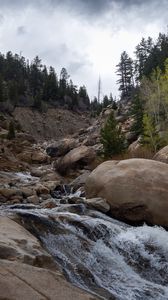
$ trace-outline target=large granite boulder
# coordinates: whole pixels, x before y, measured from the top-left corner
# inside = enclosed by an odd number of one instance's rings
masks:
[[[97,298],[75,287],[68,283],[58,269],[58,268],[52,257],[44,250],[42,248],[38,240],[25,229],[14,221],[6,217],[0,217],[0,299],[16,300],[35,300],[33,299],[41,300],[45,299],[56,300],[64,299],[65,300],[72,300],[76,299],[81,300],[96,300]]]
[[[78,143],[76,139],[72,138],[67,138],[62,140],[61,140],[54,143],[47,147],[46,151],[49,156],[52,157],[58,157],[62,156],[66,154],[71,150],[76,147]]]
[[[81,290],[73,286],[64,279],[60,272],[54,272],[47,269],[31,266],[17,262],[15,262],[0,260],[0,299],[7,300],[44,300],[48,299],[53,300],[72,300],[76,299],[81,300],[99,300],[96,296],[89,295],[88,293]]]
[[[66,173],[68,169],[76,168],[80,167],[79,168],[89,164],[95,159],[96,155],[95,150],[94,152],[93,148],[85,146],[82,146],[75,148],[69,152],[62,158],[56,161],[55,164],[55,169],[62,174]]]
[[[166,163],[168,163],[168,146],[165,146],[165,147],[161,149],[161,150],[157,152],[153,158],[154,160]]]
[[[86,181],[85,189],[87,198],[101,197],[107,200],[111,208],[111,215],[121,220],[136,223],[146,222],[150,224],[156,224],[168,227],[168,165],[163,163],[145,159],[127,159],[129,160],[117,161],[107,161],[98,166],[91,174]]]
[[[8,260],[13,261],[13,260],[21,262],[27,264],[32,265],[50,267],[53,262],[52,258],[41,246],[38,240],[32,235],[24,228],[13,220],[12,220],[7,217],[2,217],[1,215],[0,220],[0,259]]]

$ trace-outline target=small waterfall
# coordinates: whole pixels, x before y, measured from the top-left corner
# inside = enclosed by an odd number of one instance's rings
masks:
[[[97,211],[87,209],[84,204],[65,204],[59,204],[58,207],[51,209],[42,209],[38,207],[17,207],[19,206],[3,208],[6,214],[10,214],[17,213],[27,229],[37,236],[48,251],[55,259],[70,282],[77,286],[94,294],[98,295],[100,299],[133,300],[168,300],[168,234],[163,228],[155,227],[150,227],[146,225],[139,227],[133,227],[113,219]]]

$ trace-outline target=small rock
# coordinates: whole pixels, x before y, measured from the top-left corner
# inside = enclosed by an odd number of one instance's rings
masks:
[[[45,194],[49,194],[49,192],[50,192],[48,188],[44,186],[39,184],[39,186],[38,184],[35,188],[35,192],[36,190],[37,195]]]
[[[21,191],[23,195],[23,197],[27,197],[25,198],[32,196],[34,193],[33,189],[27,188],[28,187],[25,187],[21,188]]]
[[[41,207],[44,208],[50,208],[48,209],[55,208],[57,206],[56,202],[52,199],[47,199],[49,200],[45,200],[43,203],[42,201]]]
[[[89,206],[89,207],[94,208],[101,211],[101,212],[106,213],[109,211],[110,211],[110,206],[106,201],[105,199],[99,197],[97,198],[87,199],[83,202]]]
[[[28,196],[27,201],[28,203],[39,204],[39,199],[37,195],[34,195],[29,197]]]
[[[49,161],[49,156],[45,154],[42,152],[38,151],[34,151],[32,154],[31,159],[32,159],[32,163],[41,164],[50,162]]]

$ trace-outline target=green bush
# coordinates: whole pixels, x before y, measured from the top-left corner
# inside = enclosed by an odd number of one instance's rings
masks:
[[[120,154],[124,152],[126,147],[125,148],[126,143],[125,142],[125,138],[122,132],[121,133],[121,128],[118,124],[114,116],[114,115],[113,111],[109,116],[104,126],[101,130],[101,142],[103,145],[103,155],[105,158],[109,158],[113,156],[112,155]]]

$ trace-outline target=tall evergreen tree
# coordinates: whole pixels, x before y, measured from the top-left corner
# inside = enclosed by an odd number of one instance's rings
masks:
[[[143,37],[141,41],[136,47],[135,56],[136,54],[135,66],[136,82],[140,82],[138,81],[143,78],[145,66],[147,59],[151,52],[152,51],[153,43],[152,39],[149,37],[146,41]]]
[[[119,89],[121,92],[121,98],[129,98],[133,89],[134,84],[133,71],[134,70],[133,65],[133,61],[128,55],[125,50],[121,55],[120,61],[118,65],[117,66],[117,75],[119,76],[119,80],[117,82],[119,85]]]
[[[102,129],[101,130],[101,142],[103,145],[103,154],[105,158],[110,158],[113,156],[111,155],[120,154],[125,151],[125,140],[124,136],[121,131],[121,127],[118,124],[114,116],[114,115],[113,111],[108,118],[106,123]]]
[[[67,88],[68,84],[68,80],[70,76],[69,76],[67,71],[66,68],[62,68],[61,72],[60,73],[59,88],[60,96],[64,96],[66,93]]]
[[[131,109],[130,113],[134,120],[134,121],[131,127],[131,130],[137,137],[143,134],[143,118],[144,108],[144,104],[141,99],[140,96],[139,92],[135,93],[132,103]]]

